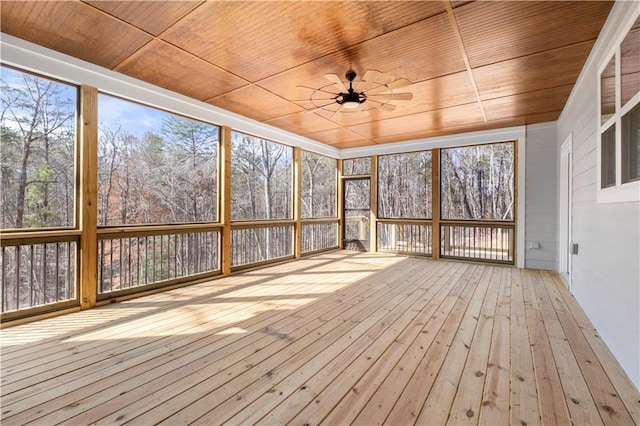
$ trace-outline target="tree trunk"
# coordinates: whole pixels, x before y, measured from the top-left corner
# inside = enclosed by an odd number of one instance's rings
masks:
[[[23,228],[24,206],[26,191],[27,179],[27,168],[30,152],[30,134],[23,139],[21,162],[18,180],[17,197],[16,220],[16,228]]]

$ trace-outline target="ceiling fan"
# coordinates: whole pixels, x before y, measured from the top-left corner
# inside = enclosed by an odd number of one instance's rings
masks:
[[[310,103],[314,106],[308,112],[323,110],[335,113],[352,113],[356,112],[362,115],[368,115],[368,110],[379,109],[386,111],[393,111],[397,106],[390,101],[403,101],[413,99],[413,94],[409,92],[397,93],[397,89],[411,85],[410,81],[402,78],[386,82],[382,73],[375,70],[368,70],[360,80],[356,81],[357,74],[352,68],[345,73],[346,82],[343,82],[337,74],[328,73],[324,76],[330,83],[319,88],[314,88],[306,86],[298,86],[312,91],[308,99],[293,100],[297,103]],[[344,84],[348,82],[348,87]]]

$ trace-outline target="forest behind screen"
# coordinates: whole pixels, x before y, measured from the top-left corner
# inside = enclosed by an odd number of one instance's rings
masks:
[[[141,135],[121,125],[119,120],[105,120],[100,114],[98,161],[98,224],[104,226],[165,223],[204,223],[218,221],[218,148],[221,130],[217,126],[155,110],[160,118],[158,127]],[[16,72],[2,67],[1,163],[2,201],[2,228],[73,227],[75,222],[76,142],[76,121],[77,91],[75,87]],[[441,193],[442,217],[448,219],[513,220],[514,186],[514,143],[501,143],[469,147],[443,149],[441,156]],[[288,219],[292,217],[293,148],[237,132],[232,132],[232,220]],[[430,151],[380,156],[378,164],[378,216],[385,218],[429,219],[432,215]],[[303,156],[302,217],[336,217],[335,160],[305,152]]]
[[[98,149],[97,224],[101,227],[188,223],[215,224],[220,220],[219,203],[220,127],[100,93],[98,100]],[[77,157],[78,87],[1,67],[0,151],[1,219],[2,230],[19,229],[76,228],[78,180]],[[510,142],[440,150],[441,219],[514,221],[514,179],[515,143]],[[218,230],[208,229],[189,234],[155,235],[101,239],[98,253],[102,285],[109,279],[109,289],[148,284],[148,274],[161,280],[218,268]],[[238,224],[248,221],[289,220],[293,218],[293,147],[233,131],[231,139],[231,218]],[[3,311],[74,297],[77,241],[56,239],[46,242],[3,247]],[[390,219],[432,219],[432,151],[378,156],[378,217]],[[302,219],[337,218],[337,160],[302,150],[300,207]],[[292,255],[293,225],[279,224],[232,230],[233,266]],[[307,252],[337,246],[337,222],[303,224],[302,239]],[[370,174],[370,158],[344,161],[344,176]],[[368,191],[362,200],[350,199],[346,205],[368,203]],[[368,210],[353,213],[368,221]]]

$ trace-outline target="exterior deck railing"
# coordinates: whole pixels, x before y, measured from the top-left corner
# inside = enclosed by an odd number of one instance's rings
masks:
[[[440,241],[435,244],[441,258],[446,258],[479,261],[514,265],[515,261],[515,224],[508,222],[492,222],[452,221],[448,220],[440,223]],[[434,248],[432,225],[431,220],[377,219],[377,250],[381,252],[388,252],[415,255],[432,256]],[[345,219],[347,225],[352,227],[351,231],[352,235],[366,235],[366,229],[369,225],[368,217],[351,217]]]
[[[245,267],[250,265],[254,265],[273,260],[293,257],[293,239],[294,221],[288,221],[240,222],[232,224],[231,239],[231,268]]]
[[[29,309],[41,310],[57,306],[77,303],[77,264],[79,235],[76,231],[44,231],[31,233],[7,233],[2,236],[0,259],[1,296],[0,305],[2,314]]]
[[[378,222],[377,227],[377,246],[379,251],[386,252],[402,253],[416,255],[431,256],[432,250],[432,226],[430,221],[383,220]]]
[[[220,270],[220,227],[213,225],[196,227],[176,225],[172,228],[151,226],[130,228],[104,229],[99,230],[98,239],[98,294],[102,295],[151,285],[168,285],[188,279],[193,279],[218,274]]]
[[[339,223],[337,218],[330,218],[326,219],[302,219],[301,244],[301,253],[308,254],[326,250],[333,249],[338,247],[338,227]]]
[[[441,235],[440,254],[441,258],[449,258],[510,264],[514,264],[515,260],[515,224],[511,223],[489,222],[449,222],[441,224]]]

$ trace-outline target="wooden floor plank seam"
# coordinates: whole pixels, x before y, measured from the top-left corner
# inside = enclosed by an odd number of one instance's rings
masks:
[[[427,394],[417,420],[417,424],[445,424],[449,421],[455,397],[458,392],[463,372],[467,362],[473,338],[481,311],[481,307],[488,291],[489,283],[488,278],[491,274],[491,269],[487,267],[480,279],[471,282],[475,288],[472,296],[459,314],[459,326],[450,332],[447,341],[451,344],[442,356],[441,367],[434,373],[434,381]]]
[[[532,349],[528,332],[528,327],[526,318],[522,274],[520,270],[515,270],[512,275],[512,294],[510,310],[510,324],[511,328],[510,349],[511,366],[510,377],[511,390],[510,399],[510,424],[530,425],[539,424],[541,420],[538,405],[538,395],[535,378]]]
[[[511,269],[502,269],[498,294],[492,337],[488,359],[487,370],[483,389],[478,423],[482,425],[503,425],[509,423],[509,399],[511,394],[510,371],[510,347],[506,342],[510,335],[509,309],[511,302]]]

